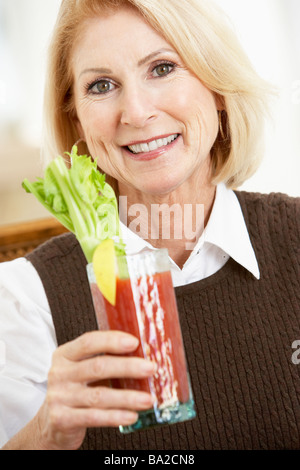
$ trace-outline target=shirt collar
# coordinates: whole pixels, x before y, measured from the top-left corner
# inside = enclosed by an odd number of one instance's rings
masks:
[[[257,279],[261,278],[257,260],[250,239],[242,211],[238,200],[234,192],[226,187],[225,183],[219,183],[216,188],[216,194],[214,203],[208,223],[202,235],[191,253],[191,258],[201,248],[206,244],[212,244],[220,248],[237,262],[254,275]],[[129,229],[126,225],[121,222],[120,225],[123,239],[126,244],[126,253],[129,254],[137,253],[148,248],[155,249],[151,244]]]
[[[138,253],[147,248],[155,250],[157,248],[155,248],[148,242],[128,228],[125,224],[120,221],[120,229],[124,243],[126,244],[126,254],[129,255],[136,253]]]
[[[220,183],[217,187],[215,200],[211,214],[207,225],[203,233],[202,240],[199,240],[200,243],[210,243],[219,247],[238,263],[248,270],[258,279],[260,278],[260,273],[256,257],[249,235],[240,204],[234,192],[226,187],[225,183]]]

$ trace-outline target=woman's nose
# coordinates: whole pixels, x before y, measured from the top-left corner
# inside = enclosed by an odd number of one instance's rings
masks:
[[[123,90],[122,95],[121,108],[121,112],[120,121],[122,125],[126,125],[131,126],[136,128],[140,128],[144,127],[147,123],[154,120],[157,114],[154,97],[142,87],[128,90]]]

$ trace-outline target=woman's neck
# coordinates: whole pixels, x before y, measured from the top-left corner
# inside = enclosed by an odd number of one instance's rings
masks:
[[[167,248],[170,256],[181,269],[202,233],[208,221],[214,202],[216,187],[206,179],[202,182],[198,177],[198,182],[189,180],[171,193],[164,195],[150,195],[137,190],[119,185],[120,197],[120,219],[133,231],[157,248]]]

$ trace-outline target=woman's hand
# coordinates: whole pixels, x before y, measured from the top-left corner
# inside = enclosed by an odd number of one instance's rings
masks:
[[[105,332],[93,331],[59,347],[54,353],[52,365],[48,378],[48,389],[45,401],[34,420],[38,429],[39,435],[37,447],[44,449],[56,449],[71,450],[78,449],[83,441],[88,427],[99,427],[106,426],[115,427],[133,424],[138,418],[137,411],[152,408],[152,397],[148,393],[130,390],[119,390],[110,388],[104,385],[88,386],[92,382],[114,378],[145,378],[155,374],[155,364],[140,358],[123,356],[134,351],[138,345],[138,340],[131,335],[117,331],[109,331]]]

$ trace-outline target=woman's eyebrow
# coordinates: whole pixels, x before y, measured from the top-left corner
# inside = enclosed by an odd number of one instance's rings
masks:
[[[138,66],[142,66],[143,65],[150,60],[161,54],[166,52],[170,52],[174,54],[177,52],[172,49],[168,48],[163,48],[151,53],[142,59],[138,62]]]
[[[161,54],[166,52],[176,54],[176,53],[177,52],[172,49],[167,48],[163,48],[153,52],[149,54],[140,60],[137,65],[140,67],[157,56]],[[113,73],[111,69],[107,68],[89,68],[85,69],[80,73],[79,78],[84,74],[88,73],[109,74]]]
[[[89,68],[85,69],[80,73],[79,78],[84,74],[89,73],[96,73],[107,74],[111,74],[112,72],[112,70],[107,68]]]

